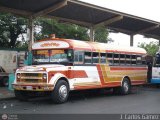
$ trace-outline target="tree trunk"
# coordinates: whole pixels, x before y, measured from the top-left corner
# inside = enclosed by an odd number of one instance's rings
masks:
[[[11,40],[8,47],[13,48],[17,47],[15,45],[18,37],[20,33],[19,31],[16,31],[16,29],[12,27],[10,27],[10,40]]]

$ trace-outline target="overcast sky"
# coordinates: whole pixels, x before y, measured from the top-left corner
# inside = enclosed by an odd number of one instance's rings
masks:
[[[100,6],[115,10],[125,13],[131,14],[137,16],[149,19],[160,22],[160,17],[159,13],[160,9],[160,0],[80,0],[86,2]],[[115,34],[112,33],[108,36],[111,38],[114,40],[115,40],[115,42],[111,44],[121,45],[125,45],[129,46],[130,43],[129,40],[130,39],[128,35],[122,34],[121,33]],[[156,41],[158,40],[151,39],[147,39],[140,35],[135,35],[134,38],[134,46],[138,46],[136,45],[140,42],[144,42],[148,43],[152,41]]]

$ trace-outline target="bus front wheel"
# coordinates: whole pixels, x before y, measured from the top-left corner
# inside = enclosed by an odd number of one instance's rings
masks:
[[[69,92],[69,87],[68,83],[64,80],[59,80],[56,85],[51,95],[51,98],[54,103],[56,103],[60,104],[66,102],[68,98]]]

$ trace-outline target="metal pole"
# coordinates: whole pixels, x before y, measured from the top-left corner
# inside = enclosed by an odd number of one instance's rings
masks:
[[[130,35],[130,46],[133,46],[134,38],[133,40],[134,36],[135,35]]]
[[[29,43],[28,48],[30,52],[32,49],[32,45],[34,42],[34,37],[33,39],[34,35],[34,27],[33,18],[31,16],[29,19],[29,30],[27,31],[28,33],[28,37]]]
[[[94,41],[94,32],[95,32],[93,27],[90,27],[90,41]]]

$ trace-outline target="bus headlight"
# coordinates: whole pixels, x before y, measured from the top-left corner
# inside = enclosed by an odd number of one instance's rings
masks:
[[[43,77],[42,75],[43,79],[47,79],[47,74],[45,73],[43,73]]]
[[[21,78],[21,74],[19,73],[17,73],[17,78],[20,79]]]

